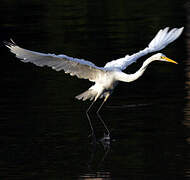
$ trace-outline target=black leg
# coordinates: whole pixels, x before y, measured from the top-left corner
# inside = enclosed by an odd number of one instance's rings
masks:
[[[100,120],[107,132],[107,136],[109,139],[110,135],[110,132],[108,128],[103,120],[100,115],[99,112],[103,105],[106,101],[110,95],[111,94],[107,94],[104,99],[104,100],[98,109],[96,113],[97,113],[97,117],[98,116]]]
[[[96,139],[93,126],[92,127],[92,123],[90,117],[88,113],[91,108],[93,105],[95,101],[93,101],[86,111],[86,115],[89,122],[90,128],[91,128],[91,132],[90,136],[92,136],[94,143],[96,140]]]

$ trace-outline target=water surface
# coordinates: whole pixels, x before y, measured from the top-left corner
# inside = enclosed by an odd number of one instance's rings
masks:
[[[116,179],[184,179],[190,175],[189,150],[190,105],[189,100],[189,18],[189,5],[184,1],[176,2],[169,0],[138,2],[140,1],[89,1],[85,0],[75,1],[46,1],[31,0],[30,2],[5,0],[1,4],[0,11],[2,15],[0,41],[12,39],[21,46],[32,50],[59,54],[63,53],[73,57],[83,58],[91,61],[97,65],[102,66],[108,61],[134,53],[146,47],[157,31],[167,26],[174,27],[185,26],[185,31],[181,37],[161,52],[179,62],[179,65],[156,62],[152,64],[141,78],[132,83],[120,83],[111,97],[106,103],[101,112],[102,117],[111,130],[113,140],[109,147],[99,142],[96,146],[92,145],[88,137],[90,130],[85,112],[90,102],[81,102],[74,99],[74,96],[88,89],[92,83],[67,75],[63,72],[56,72],[48,68],[42,68],[20,62],[2,46],[1,60],[0,131],[1,148],[0,175],[6,179]],[[90,114],[98,139],[103,138],[104,130],[94,112],[102,102],[98,101]],[[127,69],[127,73],[133,73],[139,68],[146,57],[142,57],[138,62]]]

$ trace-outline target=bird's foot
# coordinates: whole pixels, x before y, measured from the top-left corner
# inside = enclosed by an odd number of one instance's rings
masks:
[[[105,151],[108,151],[110,149],[111,141],[110,134],[105,134],[104,132],[104,136],[99,140],[103,146]]]
[[[108,133],[109,134],[104,133],[103,139],[102,137],[100,141],[109,142],[110,142],[111,138],[110,139],[110,134]]]

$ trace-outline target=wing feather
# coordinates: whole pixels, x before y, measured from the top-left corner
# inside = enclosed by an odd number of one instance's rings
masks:
[[[100,75],[105,73],[104,69],[100,67],[98,67],[94,64],[92,62],[81,59],[74,58],[64,55],[46,54],[28,50],[20,47],[18,46],[12,41],[13,42],[5,42],[5,45],[9,48],[11,52],[15,54],[17,58],[19,58],[21,61],[26,63],[29,62],[41,67],[46,66],[50,67],[55,70],[58,71],[64,70],[66,74],[67,73],[68,73],[73,76],[75,75],[79,78],[87,79],[94,82],[99,80]]]
[[[140,51],[139,52],[132,55],[127,55],[124,57],[107,63],[104,67],[107,68],[116,68],[122,70],[123,70],[131,64],[135,62],[136,62],[136,60],[145,55],[149,53],[155,52],[163,49],[169,44],[174,41],[180,36],[183,31],[184,28],[183,27],[178,29],[179,28],[174,28],[169,31],[169,27],[166,27],[166,28],[159,30],[155,37],[153,39],[145,49]]]

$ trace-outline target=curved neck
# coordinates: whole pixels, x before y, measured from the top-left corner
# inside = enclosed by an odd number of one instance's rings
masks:
[[[152,59],[151,57],[149,58],[144,62],[142,66],[138,71],[133,74],[128,74],[121,72],[118,74],[117,79],[120,81],[126,82],[130,82],[134,81],[140,77],[141,75],[142,77],[142,75],[148,66],[152,61],[154,61],[154,59]]]

